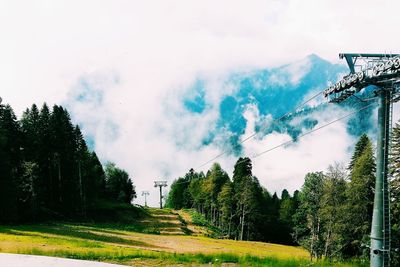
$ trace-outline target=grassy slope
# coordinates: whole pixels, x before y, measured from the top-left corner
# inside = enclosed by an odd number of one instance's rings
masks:
[[[172,211],[151,209],[149,215],[137,223],[121,224],[86,224],[62,223],[35,225],[11,226],[0,226],[0,252],[47,255],[121,263],[126,265],[145,266],[155,266],[180,263],[187,264],[194,262],[199,264],[229,262],[252,266],[256,265],[265,266],[308,266],[307,252],[300,248],[259,242],[242,242],[230,240],[214,239],[203,236],[209,230],[193,225],[190,221],[190,217],[182,211],[178,214]],[[344,266],[357,266],[354,264],[345,264]],[[317,266],[325,266],[323,263]],[[188,233],[192,235],[184,235]]]

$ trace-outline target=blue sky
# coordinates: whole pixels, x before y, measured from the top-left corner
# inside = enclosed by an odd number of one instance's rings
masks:
[[[400,52],[400,37],[394,34],[400,22],[398,14],[400,2],[395,0],[374,1],[314,0],[186,1],[142,1],[118,0],[108,1],[0,0],[0,96],[14,107],[18,115],[33,103],[63,104],[68,107],[75,122],[80,124],[86,137],[103,161],[112,160],[131,174],[139,192],[147,189],[151,194],[150,202],[156,206],[157,194],[152,181],[164,178],[170,182],[191,168],[197,166],[225,150],[230,151],[218,160],[230,174],[237,155],[254,155],[263,150],[290,139],[294,130],[304,131],[307,125],[316,127],[348,112],[345,107],[333,106],[287,121],[284,129],[292,127],[292,132],[276,131],[259,133],[238,149],[235,144],[261,127],[267,129],[272,119],[337,79],[346,71],[346,66],[337,58],[340,52]],[[354,126],[344,121],[306,137],[293,144],[254,160],[254,172],[263,184],[272,192],[286,188],[292,191],[301,185],[306,172],[324,170],[336,161],[346,163],[357,135],[348,128]],[[320,98],[310,103],[310,109],[319,105],[325,100]],[[365,120],[373,125],[374,113]],[[394,117],[399,118],[397,105]]]

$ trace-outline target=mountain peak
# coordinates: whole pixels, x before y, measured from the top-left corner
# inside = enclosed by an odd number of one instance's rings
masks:
[[[306,58],[311,61],[313,62],[320,61],[328,61],[322,58],[316,54],[313,53],[308,55],[307,54]]]

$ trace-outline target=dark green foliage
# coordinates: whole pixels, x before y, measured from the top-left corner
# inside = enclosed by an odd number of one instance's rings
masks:
[[[252,176],[252,164],[250,159],[248,158],[239,158],[235,165],[232,179],[234,184],[234,188],[235,192],[241,191],[239,189],[242,183],[242,180],[246,178],[244,177]]]
[[[293,235],[297,242],[309,250],[312,258],[319,258],[324,257],[328,259],[340,258],[363,257],[368,258],[369,251],[367,247],[370,241],[369,236],[371,228],[372,211],[374,194],[375,166],[371,141],[366,135],[362,135],[356,145],[353,156],[349,165],[350,176],[343,166],[337,164],[329,167],[328,171],[325,175],[321,173],[312,173],[307,175],[300,194],[300,205],[293,217]]]
[[[391,144],[390,167],[390,185],[391,207],[391,227],[392,225],[391,236],[392,240],[391,247],[392,248],[391,255],[391,266],[400,266],[400,124],[396,123],[395,127],[393,129]]]
[[[21,135],[20,128],[15,115],[12,109],[9,105],[0,105],[0,220],[7,222],[14,222],[17,218],[17,199],[18,195],[17,188],[19,174],[21,173],[20,163],[21,159]]]
[[[232,225],[232,221],[234,213],[234,209],[233,202],[234,204],[233,195],[233,187],[231,182],[227,181],[223,186],[220,191],[218,195],[218,199],[220,215],[220,227],[227,237],[231,237]]]
[[[293,242],[291,234],[293,233],[293,226],[294,228],[293,220],[292,218],[298,208],[299,204],[298,203],[298,192],[292,197],[288,194],[286,190],[283,190],[280,204],[279,209],[279,216],[278,225],[280,226],[282,237],[285,239],[281,242],[283,243],[290,244]]]
[[[360,140],[356,143],[354,152],[349,165],[348,169],[351,170],[352,170],[355,164],[358,159],[363,153],[367,145],[368,145],[371,143],[367,135],[365,134],[364,134],[358,139]]]
[[[309,173],[306,175],[304,184],[303,184],[300,196],[300,205],[295,223],[296,224],[295,237],[296,241],[304,247],[310,252],[310,258],[316,258],[318,259],[322,257],[323,248],[321,220],[319,211],[321,207],[321,202],[323,194],[323,179],[324,177],[322,172],[318,172],[314,173]]]
[[[23,161],[22,164],[22,172],[19,178],[17,189],[18,195],[18,209],[20,216],[23,221],[31,219],[35,219],[38,215],[38,210],[39,204],[37,195],[40,195],[38,184],[39,177],[38,168],[38,164],[34,162],[28,161]]]
[[[368,137],[363,135],[357,143],[350,167],[350,181],[348,184],[346,191],[346,204],[344,208],[344,216],[346,220],[344,223],[343,230],[344,240],[347,240],[342,250],[343,256],[348,257],[355,255],[368,257],[369,251],[366,247],[370,241],[369,234],[370,236],[374,196],[375,174],[376,170],[373,152],[372,144]]]
[[[354,153],[347,170],[340,164],[330,166],[326,174],[314,173],[307,175],[300,194],[300,205],[293,217],[293,236],[297,242],[309,250],[311,257],[319,258],[323,257],[327,259],[350,258],[354,257],[368,259],[372,213],[374,195],[375,167],[372,144],[367,135],[363,134],[356,145]],[[349,176],[346,170],[351,171]]]
[[[207,174],[197,173],[192,170],[173,184],[168,200],[172,208],[195,208],[213,226],[219,228],[223,237],[244,240],[258,240],[276,243],[293,244],[299,244],[309,250],[311,259],[326,259],[333,262],[343,258],[356,258],[365,260],[368,256],[368,247],[373,203],[375,175],[375,164],[372,144],[367,135],[363,134],[355,146],[355,150],[348,169],[337,163],[329,167],[327,173],[317,172],[307,174],[301,191],[295,191],[292,197],[286,189],[282,191],[280,199],[276,193],[271,194],[259,184],[258,180],[252,173],[252,164],[250,158],[239,158],[234,167],[232,182],[218,164],[214,164]],[[398,248],[400,239],[399,228],[399,179],[393,178],[392,183],[392,230],[393,246]],[[399,173],[398,154],[400,150],[400,130],[395,129],[393,139],[398,145],[393,149],[391,173],[395,177]],[[391,260],[397,264],[398,260],[395,254]]]
[[[74,126],[66,109],[60,106],[55,105],[51,112],[45,103],[40,111],[34,103],[31,108],[25,110],[20,121],[18,121],[10,105],[0,105],[0,222],[33,221],[52,218],[86,218],[88,210],[92,215],[101,199],[117,200],[129,203],[135,195],[133,184],[125,171],[117,169],[121,179],[112,180],[112,185],[107,192],[103,168],[95,153],[88,150],[86,143],[78,126]],[[118,196],[114,196],[114,190],[118,187]]]
[[[224,237],[245,240],[256,240],[292,244],[293,242],[290,235],[292,222],[289,217],[292,215],[287,214],[285,220],[280,221],[279,216],[281,201],[275,193],[272,198],[269,194],[259,183],[258,179],[252,175],[252,164],[249,158],[239,158],[235,166],[232,182],[226,172],[215,162],[205,176],[203,173],[197,173],[192,169],[183,177],[179,178],[171,185],[171,189],[168,196],[167,206],[177,209],[186,208],[194,208],[203,219],[208,220],[206,224],[212,227]],[[287,213],[294,212],[295,207],[297,207],[297,201],[291,198],[286,189],[284,194],[286,202],[291,203],[285,208]]]
[[[224,177],[225,173],[215,163],[205,176],[190,170],[188,174],[174,182],[167,201],[171,207],[180,208],[195,208],[201,216],[203,223],[218,228],[223,237],[228,238],[266,241],[277,243],[292,244],[297,242],[310,249],[313,258],[325,257],[331,259],[340,257],[347,241],[343,239],[342,230],[345,224],[345,210],[347,198],[347,174],[345,169],[339,165],[331,166],[325,176],[321,172],[308,174],[301,192],[295,191],[292,198],[286,189],[282,193],[280,200],[275,192],[271,197],[266,189],[262,188],[256,177],[252,176],[250,160],[241,158],[235,166],[233,182],[225,178],[225,183],[220,187],[215,186],[216,177]],[[219,192],[215,200],[215,192]]]
[[[390,175],[394,180],[398,180],[400,177],[400,123],[396,123],[392,133],[391,144],[390,165]]]
[[[289,199],[290,197],[289,192],[285,189],[284,188],[281,194],[281,200]]]
[[[347,182],[346,184],[347,173],[345,169],[342,165],[337,164],[328,168],[328,171],[324,177],[324,181],[322,191],[321,205],[319,212],[323,229],[322,239],[324,240],[323,253],[324,257],[331,260],[341,254],[341,251],[344,245],[343,234],[344,229],[343,228],[347,219],[344,215],[344,209],[347,199],[346,194]]]
[[[391,234],[392,241],[391,246],[392,249],[391,254],[391,260],[392,266],[396,266],[400,265],[400,209],[400,181],[397,177],[397,179],[393,180],[391,184],[391,219],[392,217],[391,224],[392,227]]]
[[[131,180],[127,172],[123,170],[116,167],[114,163],[107,163],[105,172],[106,176],[106,190],[107,196],[111,199],[119,202],[130,203],[136,197],[136,193]]]
[[[180,178],[172,183],[169,194],[167,199],[166,206],[170,208],[177,209],[187,208],[192,207],[195,197],[192,197],[189,187],[191,182],[197,180],[197,174],[195,174],[193,168],[182,178]]]
[[[49,143],[52,149],[51,153],[52,185],[52,190],[54,193],[53,199],[54,207],[64,214],[72,214],[78,211],[75,209],[79,206],[80,201],[79,196],[79,181],[77,175],[77,164],[74,157],[76,149],[76,142],[74,132],[74,128],[71,122],[68,112],[62,107],[55,105],[53,108],[50,118],[50,138]]]

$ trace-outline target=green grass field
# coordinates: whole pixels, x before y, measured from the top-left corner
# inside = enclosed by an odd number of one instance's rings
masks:
[[[122,224],[114,224],[106,223],[100,224],[54,223],[14,226],[0,226],[0,252],[53,256],[109,262],[135,266],[199,265],[212,263],[216,265],[243,266],[366,266],[368,264],[354,263],[330,263],[326,262],[310,263],[308,259],[308,254],[303,248],[258,242],[237,241],[221,239],[213,239],[202,235],[209,231],[193,225],[188,215],[181,212],[179,214],[166,210],[161,211],[155,209],[149,211],[150,215],[136,223]]]

